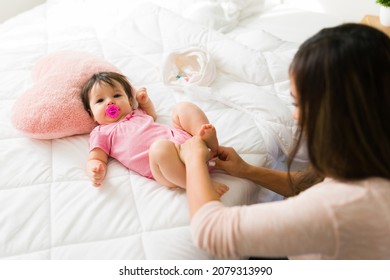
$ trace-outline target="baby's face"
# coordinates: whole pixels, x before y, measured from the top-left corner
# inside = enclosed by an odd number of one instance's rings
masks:
[[[118,82],[114,81],[114,87],[110,86],[110,85],[103,82],[95,84],[92,88],[89,97],[89,102],[93,118],[98,123],[102,125],[117,122],[128,114],[132,111],[132,107],[127,95],[123,88]],[[113,118],[106,113],[107,106],[112,105],[110,104],[115,104],[119,109],[119,114]]]

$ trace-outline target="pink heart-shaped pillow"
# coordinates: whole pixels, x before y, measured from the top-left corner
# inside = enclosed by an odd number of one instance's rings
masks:
[[[42,139],[52,139],[81,134],[89,133],[96,125],[96,124],[84,109],[80,96],[80,93],[83,86],[94,73],[105,71],[120,72],[115,66],[100,58],[85,52],[71,51],[62,51],[50,54],[42,58],[37,62],[32,71],[32,76],[34,83],[30,89],[29,89],[17,99],[12,110],[12,122],[15,127],[29,136],[33,138]]]

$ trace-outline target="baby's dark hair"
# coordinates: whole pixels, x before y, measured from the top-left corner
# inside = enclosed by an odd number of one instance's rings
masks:
[[[115,86],[113,81],[115,81],[122,85],[131,103],[133,103],[134,95],[134,90],[127,78],[123,75],[115,72],[100,72],[93,75],[84,85],[82,89],[80,94],[82,102],[86,111],[92,116],[91,109],[89,103],[89,95],[93,87],[97,83],[105,83],[111,86]]]

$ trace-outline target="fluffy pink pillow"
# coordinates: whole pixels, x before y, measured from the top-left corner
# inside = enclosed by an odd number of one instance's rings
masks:
[[[54,139],[79,134],[89,133],[96,125],[88,114],[84,109],[80,96],[81,89],[84,84],[94,73],[104,71],[120,72],[115,66],[100,58],[84,52],[68,51],[62,51],[50,54],[40,59],[32,70],[33,86],[17,99],[12,112],[12,122],[15,127],[29,136],[33,138],[42,139]]]

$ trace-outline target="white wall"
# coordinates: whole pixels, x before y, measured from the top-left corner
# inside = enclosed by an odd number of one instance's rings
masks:
[[[342,19],[346,22],[360,22],[364,15],[370,14],[375,15],[379,15],[379,4],[376,3],[376,0],[285,0],[282,2],[304,9],[311,10],[328,13],[335,15]]]
[[[282,0],[280,1],[303,9],[312,10],[320,12],[330,13],[341,18],[345,21],[351,21],[358,22],[367,14],[379,15],[379,5],[373,0]],[[27,10],[39,4],[46,2],[45,0],[0,0],[0,23],[9,18],[17,14]],[[190,0],[182,0],[185,1],[192,1]]]
[[[7,19],[27,10],[39,4],[46,2],[46,0],[0,0],[0,23],[4,22]]]

